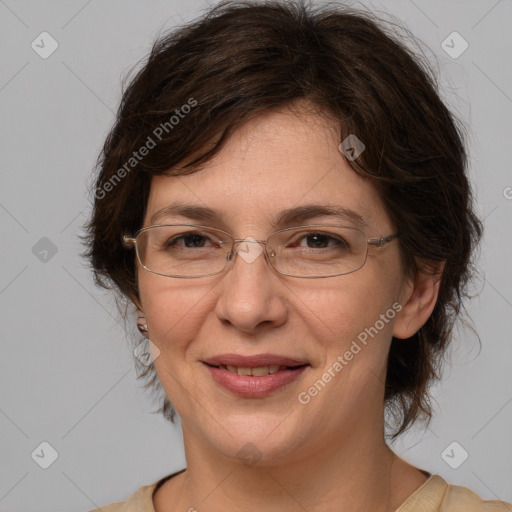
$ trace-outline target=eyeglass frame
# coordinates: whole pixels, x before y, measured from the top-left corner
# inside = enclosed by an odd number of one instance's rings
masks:
[[[145,270],[154,274],[166,277],[183,278],[193,278],[211,277],[222,273],[227,267],[229,262],[235,260],[230,255],[234,252],[236,256],[235,244],[242,242],[251,242],[264,244],[264,249],[265,259],[272,269],[281,275],[297,278],[312,279],[336,277],[353,273],[359,270],[366,264],[369,246],[380,248],[389,242],[399,237],[399,232],[377,238],[366,238],[366,244],[365,259],[361,266],[348,272],[324,276],[299,276],[285,273],[278,270],[271,261],[271,255],[269,255],[267,246],[269,238],[281,232],[303,228],[314,227],[335,227],[352,229],[360,232],[366,236],[366,234],[361,229],[349,226],[342,225],[314,224],[290,227],[277,230],[269,235],[266,240],[235,239],[226,231],[208,226],[193,224],[157,224],[144,227],[138,230],[132,238],[123,234],[122,239],[123,245],[128,248],[135,248],[136,256],[140,264]],[[164,227],[167,226],[184,226],[201,228],[218,231],[225,234],[232,243],[231,251],[225,253],[229,256],[222,270],[214,273],[197,276],[175,275],[162,273],[151,270],[142,263],[137,244],[137,238],[144,232],[157,227]],[[220,245],[226,242],[219,241]]]

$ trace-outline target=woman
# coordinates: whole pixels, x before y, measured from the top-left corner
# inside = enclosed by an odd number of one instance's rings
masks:
[[[369,15],[341,8],[313,8],[289,2],[221,3],[205,17],[157,41],[147,62],[126,89],[115,125],[107,139],[99,163],[93,216],[88,225],[88,253],[98,284],[114,288],[138,310],[138,327],[147,339],[144,378],[160,383],[167,397],[160,411],[172,421],[178,412],[182,425],[187,467],[135,492],[127,501],[102,507],[102,511],[249,510],[366,511],[441,511],[512,510],[506,502],[485,502],[470,491],[411,465],[394,454],[385,441],[385,412],[392,418],[393,438],[431,415],[427,390],[435,376],[470,281],[472,254],[481,234],[481,224],[473,212],[463,139],[424,65]]]

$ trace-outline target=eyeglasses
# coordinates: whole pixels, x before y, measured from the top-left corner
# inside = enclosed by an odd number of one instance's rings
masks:
[[[138,261],[145,270],[159,275],[178,278],[194,278],[212,276],[221,273],[234,258],[236,244],[245,244],[237,247],[237,253],[250,264],[263,252],[268,263],[279,273],[290,277],[307,278],[319,278],[332,277],[352,273],[363,267],[366,261],[369,246],[380,247],[398,237],[398,233],[384,237],[368,239],[364,232],[356,228],[336,225],[308,225],[282,229],[271,234],[267,240],[243,239],[234,239],[226,232],[212,227],[188,224],[151,225],[138,231],[135,237],[123,236],[123,241],[127,247],[135,247]]]

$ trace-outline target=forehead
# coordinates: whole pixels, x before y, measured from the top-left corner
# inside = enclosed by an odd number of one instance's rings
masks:
[[[319,114],[291,112],[284,109],[264,113],[248,122],[232,135],[220,152],[195,173],[181,176],[154,176],[152,180],[145,224],[159,211],[177,201],[215,210],[225,227],[247,224],[266,223],[269,227],[279,216],[279,212],[301,206],[313,205],[326,205],[351,211],[359,215],[368,226],[389,226],[389,220],[378,193],[370,183],[352,170],[339,150],[339,128],[333,120]]]

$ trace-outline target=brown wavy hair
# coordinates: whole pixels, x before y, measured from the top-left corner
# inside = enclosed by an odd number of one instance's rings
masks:
[[[129,305],[138,294],[135,254],[123,245],[122,235],[135,233],[142,225],[153,175],[181,175],[193,173],[221,150],[225,142],[241,125],[266,110],[305,101],[339,121],[340,141],[354,133],[367,147],[355,161],[347,160],[355,172],[367,177],[379,193],[392,220],[400,233],[399,242],[404,267],[411,276],[420,269],[431,271],[429,263],[445,261],[437,304],[424,326],[408,340],[392,339],[385,388],[386,409],[393,420],[393,439],[419,419],[430,420],[432,412],[428,390],[431,383],[440,377],[441,364],[456,320],[464,306],[474,268],[472,257],[481,236],[482,225],[473,210],[462,125],[442,102],[435,76],[416,40],[395,22],[383,21],[368,12],[331,4],[315,5],[300,1],[229,1],[218,4],[196,20],[157,38],[147,59],[124,90],[116,119],[97,160],[92,215],[85,226],[85,256],[92,267],[96,284],[113,291]],[[160,387],[152,362],[138,377],[147,379],[145,387]],[[159,411],[172,422],[176,413],[166,396]]]

